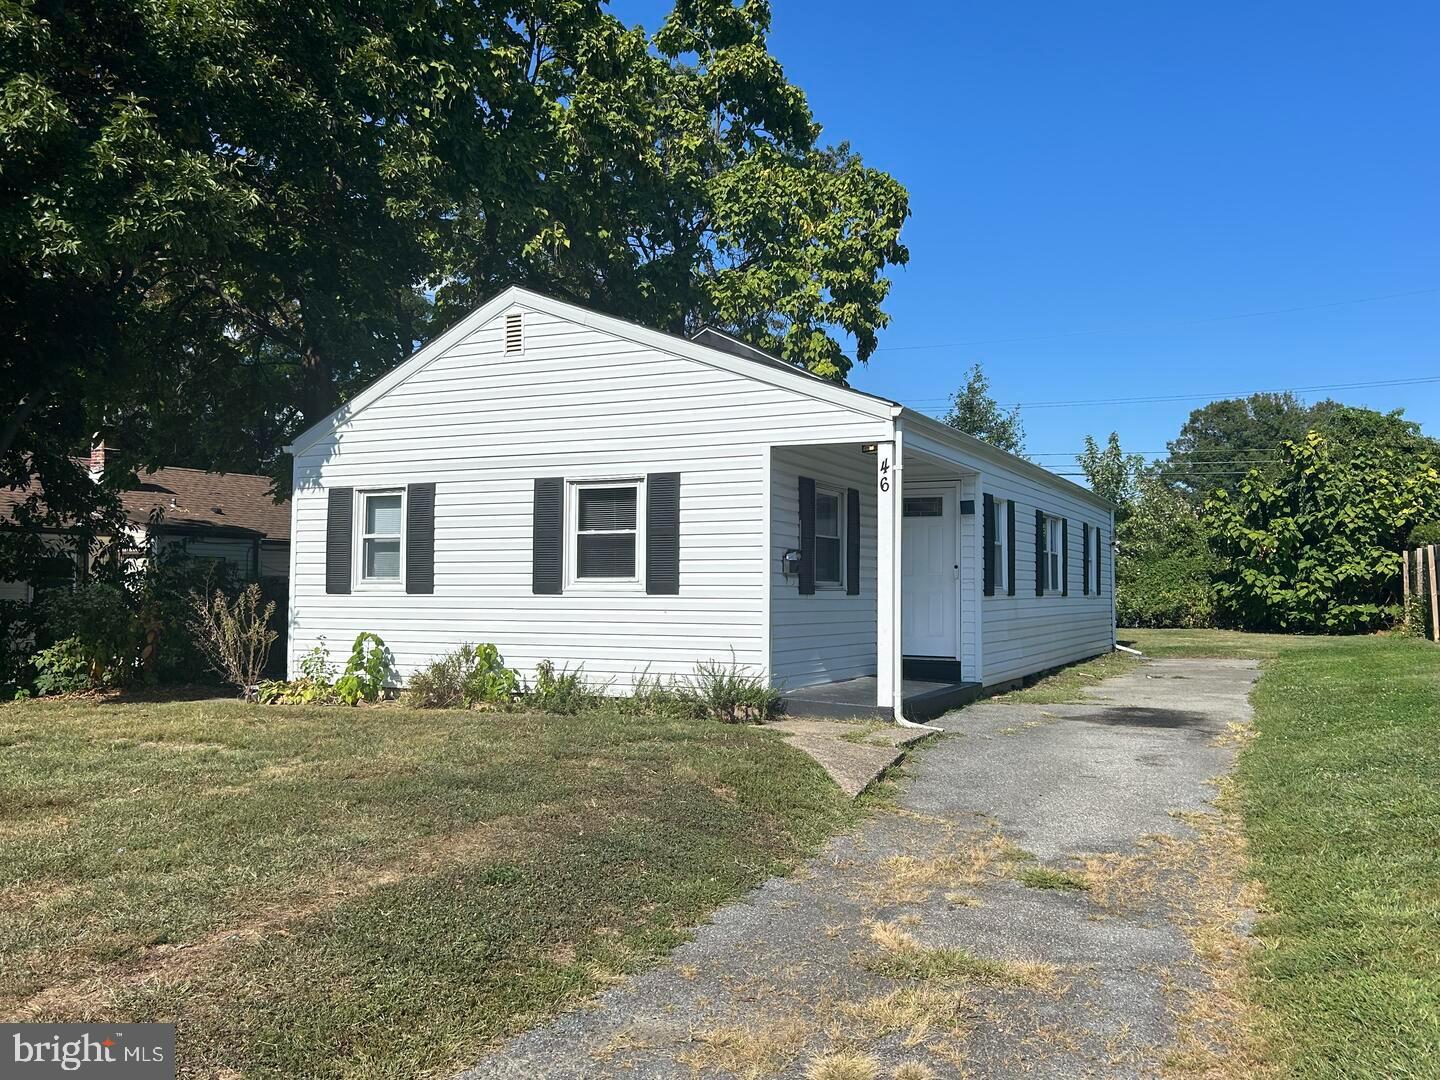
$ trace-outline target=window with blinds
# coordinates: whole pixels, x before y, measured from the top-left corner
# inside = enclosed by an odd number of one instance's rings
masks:
[[[843,547],[841,497],[838,493],[820,490],[816,492],[815,507],[815,581],[821,584],[840,585],[843,575],[842,551]]]
[[[583,486],[577,488],[575,548],[575,576],[583,580],[606,579],[634,580],[637,576],[636,558],[638,539],[638,484]]]
[[[398,582],[401,577],[401,548],[403,525],[403,493],[398,492],[362,493],[363,505],[361,519],[361,581]]]

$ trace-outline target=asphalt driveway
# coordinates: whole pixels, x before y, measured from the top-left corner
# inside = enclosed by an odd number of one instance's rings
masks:
[[[1247,696],[1257,673],[1251,662],[1165,660],[1097,685],[1084,705],[977,704],[936,722],[947,733],[922,748],[908,767],[893,809],[880,812],[791,878],[775,880],[719,913],[665,964],[512,1041],[464,1075],[468,1077],[801,1077],[827,1054],[849,1054],[900,1077],[1140,1076],[1213,1052],[1227,1022],[1210,1003],[1244,929],[1243,893],[1232,875],[1235,839],[1215,810],[1216,782],[1229,768],[1249,717]]]

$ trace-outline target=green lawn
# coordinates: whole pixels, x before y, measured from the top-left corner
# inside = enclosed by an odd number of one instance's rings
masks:
[[[1279,1056],[1301,1077],[1415,1077],[1440,1075],[1440,649],[1416,639],[1370,637],[1322,640],[1278,649],[1254,694],[1258,737],[1240,758],[1238,791],[1255,872],[1266,888],[1272,913],[1257,928],[1265,947],[1257,953],[1258,997],[1270,1019]]]
[[[1151,656],[1255,657],[1263,662],[1263,675],[1253,695],[1257,738],[1241,753],[1235,789],[1249,844],[1252,871],[1267,891],[1267,911],[1256,926],[1261,945],[1254,958],[1254,998],[1277,1065],[1288,1075],[1307,1078],[1440,1076],[1440,648],[1420,640],[1398,637],[1303,637],[1204,630],[1121,630],[1119,638]]]
[[[26,702],[0,707],[0,1011],[7,1018],[177,1020],[184,1071],[200,1075],[408,1077],[473,1061],[486,1041],[523,1028],[674,946],[706,912],[801,858],[858,813],[810,760],[767,731],[705,722],[369,709],[259,708],[228,702],[121,704]]]

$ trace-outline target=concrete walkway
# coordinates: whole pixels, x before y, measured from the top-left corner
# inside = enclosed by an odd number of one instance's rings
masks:
[[[919,749],[892,810],[881,811],[790,878],[773,880],[722,911],[661,966],[504,1045],[466,1077],[803,1077],[826,1054],[851,1053],[876,1066],[881,1077],[968,1077],[1152,1076],[1171,1056],[1208,1052],[1225,1019],[1204,1006],[1229,956],[1238,955],[1235,855],[1213,806],[1216,780],[1229,766],[1249,715],[1247,696],[1257,672],[1248,661],[1156,661],[1090,689],[1086,705],[977,704],[936,721],[948,733]]]

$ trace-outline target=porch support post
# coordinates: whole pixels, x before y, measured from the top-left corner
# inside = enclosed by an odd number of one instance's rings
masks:
[[[901,611],[902,594],[901,581],[902,473],[903,433],[896,427],[893,442],[880,442],[877,449],[877,705],[891,710],[896,721],[902,718],[903,697]]]

